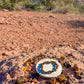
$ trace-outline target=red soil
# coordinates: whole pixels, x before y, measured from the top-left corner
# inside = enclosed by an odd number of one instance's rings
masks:
[[[6,12],[8,11],[0,11],[0,50],[3,51],[4,49],[7,50],[12,50],[10,49],[19,50],[23,50],[21,49],[25,46],[28,46],[28,50],[36,49],[38,48],[47,47],[56,46],[61,44],[62,45],[66,43],[70,45],[83,44],[84,44],[84,15],[66,14],[68,15],[59,14],[43,13],[34,12],[22,11]]]
[[[33,52],[33,56],[38,54],[40,49],[46,50],[48,48],[58,47],[64,45],[66,45],[73,48],[79,45],[84,45],[84,15],[74,14],[67,14],[65,15],[61,14],[43,13],[34,12],[24,11],[14,11],[10,12],[5,10],[0,10],[0,62],[1,60],[0,64],[5,58],[13,57],[18,55],[18,57],[21,53],[25,53],[31,57]],[[81,66],[83,67],[83,63]],[[76,53],[75,57],[77,55]],[[65,50],[66,51],[68,48]],[[54,52],[56,52],[55,50]],[[83,60],[84,62],[84,59]]]

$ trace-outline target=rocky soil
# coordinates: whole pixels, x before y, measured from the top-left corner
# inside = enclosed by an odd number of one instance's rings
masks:
[[[29,58],[31,58],[37,56],[41,53],[43,53],[52,57],[54,55],[56,55],[57,58],[60,58],[61,55],[65,55],[66,56],[66,60],[70,61],[72,68],[75,63],[78,64],[79,68],[80,68],[80,72],[82,72],[82,79],[79,80],[74,77],[74,73],[73,75],[71,72],[72,71],[66,70],[70,77],[70,84],[84,84],[84,15],[74,14],[67,14],[65,15],[61,14],[43,13],[24,11],[25,10],[19,11],[14,11],[10,12],[6,10],[0,10],[0,84],[8,84],[8,82],[15,79],[19,76],[23,76],[24,74],[23,67],[24,69],[23,63]],[[42,80],[39,84],[43,83]]]

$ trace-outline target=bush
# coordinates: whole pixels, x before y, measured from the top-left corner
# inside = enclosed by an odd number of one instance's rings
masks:
[[[81,4],[79,4],[73,0],[56,0],[54,10],[53,8],[52,12],[57,13],[64,13],[62,14],[71,13],[76,13],[80,12],[79,9],[79,5]]]
[[[40,9],[39,6],[39,4],[35,3],[30,4],[29,2],[29,4],[25,4],[25,8],[28,10],[30,10],[37,11],[35,10]]]
[[[29,1],[25,0],[24,1],[23,3],[23,0],[1,0],[0,3],[0,9],[5,9],[12,10],[16,10],[16,6],[18,10],[18,7],[20,6],[24,6],[22,5],[26,4],[24,3]],[[19,6],[17,6],[18,4]],[[22,8],[24,7],[20,7]]]
[[[73,13],[71,12],[75,13],[79,13],[77,12],[84,13],[84,4],[80,4],[76,2],[74,1],[76,0],[41,0],[37,2],[34,1],[36,0],[32,0],[30,3],[28,0],[1,0],[0,3],[0,9],[16,10],[27,9],[28,10],[39,11],[43,12],[41,11],[48,11],[53,12],[66,14],[67,13]]]
[[[14,9],[12,10],[21,10],[25,8],[24,2],[18,2],[20,3],[15,3],[14,5]]]
[[[82,13],[84,13],[84,4],[81,4],[79,7],[79,11]]]
[[[49,0],[40,0],[42,5],[44,5],[47,10],[49,11],[53,9],[54,9],[54,3],[53,2],[54,0],[53,1]]]

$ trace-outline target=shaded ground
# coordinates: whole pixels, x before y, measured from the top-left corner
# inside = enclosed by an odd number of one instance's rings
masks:
[[[28,12],[28,11],[13,11],[13,12],[10,12],[5,10],[5,11],[3,11],[2,10],[0,11],[0,66],[1,66],[0,70],[1,72],[0,73],[4,70],[4,73],[8,73],[9,70],[11,70],[15,66],[15,64],[18,64],[17,66],[19,66],[19,62],[21,62],[22,60],[20,61],[20,58],[19,61],[17,61],[18,59],[17,59],[18,57],[22,57],[23,58],[23,57],[31,57],[31,56],[37,56],[39,54],[39,52],[41,52],[41,50],[44,50],[42,52],[45,51],[46,49],[54,48],[54,47],[57,48],[58,47],[59,50],[59,47],[62,47],[62,46],[67,46],[71,48],[74,49],[75,47],[77,47],[77,46],[81,46],[82,44],[84,44],[84,15],[79,15],[77,14],[76,16],[75,14],[67,14],[67,15],[63,15],[63,14],[52,14],[52,13],[38,13],[38,12]],[[82,65],[81,66],[83,67],[83,64],[84,64],[84,59],[82,59],[84,54],[84,47],[83,47],[82,51],[80,51],[80,53],[82,52],[82,57],[81,60],[79,60]],[[12,61],[10,61],[10,63],[8,63],[8,59],[12,60]],[[1,82],[4,78],[2,77],[0,78]],[[73,62],[75,62],[75,59],[72,59]],[[54,52],[58,52],[55,49]],[[12,60],[12,59],[16,59],[16,61],[15,60]],[[3,68],[6,67],[6,70]],[[21,74],[19,73],[18,77]],[[78,83],[79,81],[76,84],[79,84],[79,83]],[[11,57],[14,57],[11,59]],[[76,58],[76,59],[79,59],[79,58]],[[80,84],[83,84],[83,83],[80,83]],[[54,55],[53,53],[52,55]],[[25,62],[25,59],[24,59]],[[84,69],[84,68],[81,68]],[[60,55],[61,55],[62,53]]]

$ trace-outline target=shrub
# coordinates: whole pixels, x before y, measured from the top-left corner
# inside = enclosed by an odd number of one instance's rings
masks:
[[[25,8],[28,10],[33,10],[34,11],[38,9],[39,5],[40,4],[34,3],[36,4],[32,3],[33,4],[28,3],[30,4],[25,4]]]
[[[47,10],[49,11],[53,9],[54,9],[54,3],[53,2],[54,0],[53,1],[49,0],[40,0],[42,5],[44,5]]]
[[[56,0],[55,2],[55,6],[53,10],[52,11],[52,12],[57,13],[61,13],[65,14],[68,13],[78,13],[79,11],[79,4],[73,0]]]
[[[17,5],[16,7],[17,3],[19,6],[18,7],[22,5],[23,7],[22,3],[23,5],[25,2],[26,1],[28,0],[24,0],[24,2],[23,4],[23,0],[1,0],[0,3],[0,9],[5,9],[12,10],[16,10]],[[21,6],[21,8],[22,8],[22,7]],[[18,8],[17,7],[17,9],[18,9]]]
[[[67,13],[71,13],[72,12],[76,13],[81,12],[79,13],[84,13],[84,4],[80,4],[76,2],[74,1],[76,0],[39,0],[37,3],[37,0],[36,1],[35,3],[35,0],[33,0],[30,2],[27,0],[0,0],[0,9],[16,10],[27,9],[28,10],[39,11],[43,12],[41,11],[49,11],[59,13],[63,13],[63,14]]]
[[[79,11],[82,13],[84,13],[84,4],[81,4],[79,7]]]

